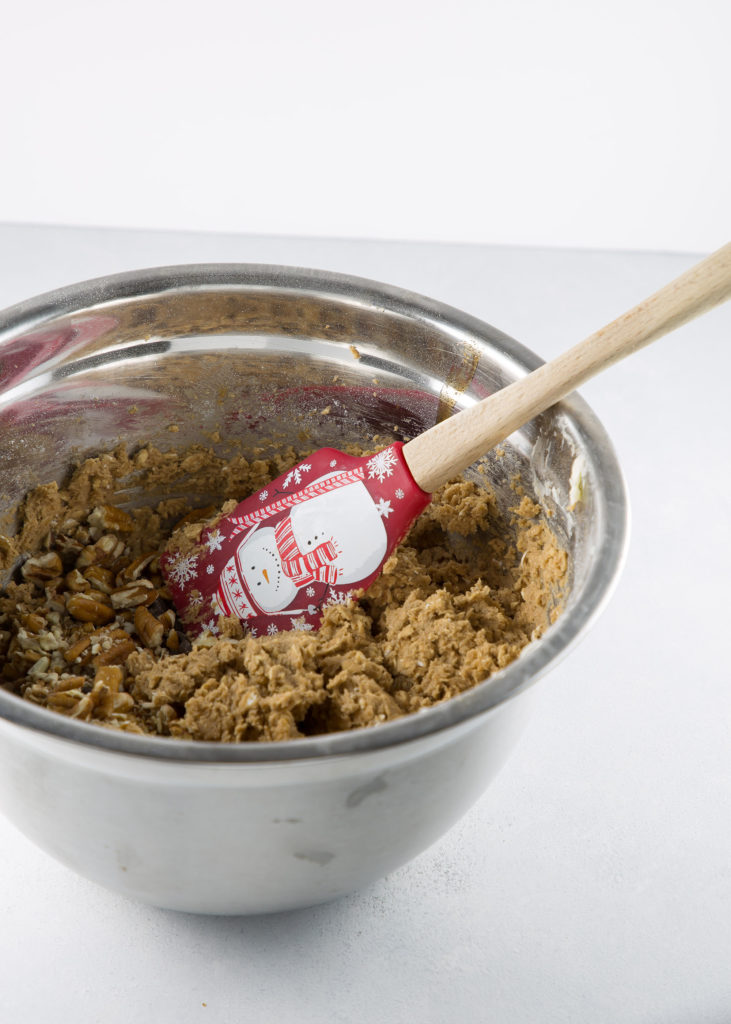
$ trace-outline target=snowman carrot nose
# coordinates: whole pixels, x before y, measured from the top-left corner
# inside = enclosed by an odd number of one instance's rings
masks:
[[[269,578],[268,573],[266,569],[262,569],[262,573],[267,583],[269,582]]]

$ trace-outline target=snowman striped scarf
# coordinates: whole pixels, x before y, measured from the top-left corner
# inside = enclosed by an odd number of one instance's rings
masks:
[[[234,526],[229,536],[232,538],[282,511],[321,495],[364,479],[364,470],[361,465],[353,469],[334,473],[299,490],[288,494],[284,494],[279,498],[263,507],[250,509],[242,515],[232,515],[227,518]],[[262,497],[266,496],[267,491],[260,492]],[[247,499],[244,505],[253,499]]]
[[[337,557],[338,551],[331,540],[318,545],[311,551],[304,554],[300,552],[292,530],[291,517],[287,515],[275,528],[275,538],[283,570],[298,588],[317,581],[333,584],[337,581],[338,569],[332,563]]]

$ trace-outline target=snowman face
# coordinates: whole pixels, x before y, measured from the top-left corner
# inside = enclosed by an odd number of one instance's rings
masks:
[[[359,582],[376,570],[383,560],[387,547],[387,533],[380,514],[366,488],[361,482],[352,484],[311,499],[293,508],[290,515],[293,533],[300,551],[305,555],[325,541],[331,540],[337,551],[338,583],[347,584]]]
[[[284,573],[275,540],[275,531],[271,528],[260,528],[248,539],[241,544],[237,552],[237,560],[242,578],[252,599],[263,612],[268,613],[281,610],[289,605],[296,595],[297,589],[291,579]]]

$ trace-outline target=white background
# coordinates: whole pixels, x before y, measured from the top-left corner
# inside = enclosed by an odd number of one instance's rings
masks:
[[[154,264],[224,260],[293,263],[358,273],[420,291],[488,320],[549,358],[659,287],[693,262],[684,256],[567,252],[568,248],[710,251],[729,239],[731,7],[726,0],[550,0],[430,3],[407,0],[173,3],[29,2],[4,7],[0,21],[0,221],[163,228],[154,233],[0,227],[0,307],[81,278]],[[584,391],[616,444],[633,499],[633,543],[615,598],[584,644],[537,691],[537,715],[509,767],[461,823],[421,857],[362,892],[322,908],[268,918],[198,919],[139,906],[76,877],[0,820],[0,1020],[45,1024],[49,1021],[292,1024],[332,1022],[552,1024],[727,1024],[731,1017],[731,863],[727,581],[730,573],[728,449],[729,307],[709,315],[592,381]],[[327,241],[326,236],[487,243],[486,247]]]
[[[705,251],[721,246],[729,233],[731,138],[729,127],[731,7],[726,0],[551,0],[452,0],[447,5],[420,0],[370,0],[366,5],[333,0],[208,0],[127,0],[125,4],[85,0],[32,0],[6,6],[2,15],[0,221],[226,231],[269,234],[463,241],[496,244]]]
[[[731,1017],[731,710],[728,582],[731,577],[728,383],[731,378],[731,302],[623,361],[581,389],[614,441],[633,505],[628,560],[613,599],[581,645],[533,690],[538,705],[528,731],[502,773],[460,823],[421,856],[373,885],[327,906],[269,917],[210,918],[166,912],[135,903],[78,877],[35,847],[0,815],[0,1023],[14,1024],[729,1024]],[[198,261],[295,263],[383,279],[448,302],[502,327],[548,359],[691,266],[691,255],[585,252],[551,249],[4,226],[0,225],[0,308],[61,283],[136,267]]]

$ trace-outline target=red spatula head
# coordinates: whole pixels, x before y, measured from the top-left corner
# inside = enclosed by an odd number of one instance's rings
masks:
[[[366,589],[379,576],[384,563],[432,497],[416,484],[402,455],[403,444],[397,442],[372,456],[355,457],[330,448],[317,451],[240,504],[214,526],[203,529],[193,549],[182,553],[171,549],[161,556],[161,569],[183,624],[192,637],[204,631],[217,634],[219,616],[237,617],[252,635],[274,634],[281,631],[318,629],[326,605],[349,602],[355,593]]]

